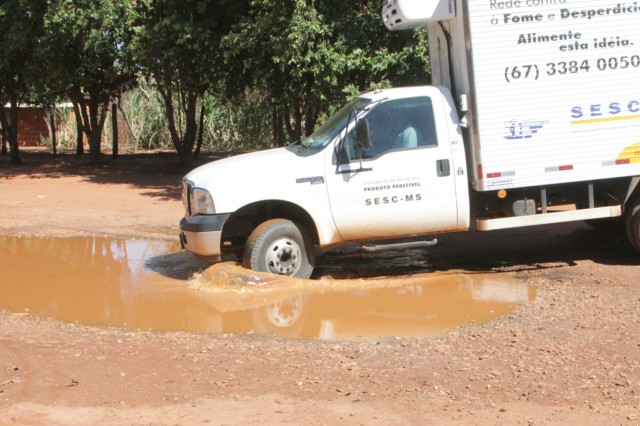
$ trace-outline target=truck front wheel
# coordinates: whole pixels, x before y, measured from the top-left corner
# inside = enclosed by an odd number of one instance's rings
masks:
[[[626,213],[626,228],[628,240],[637,251],[640,252],[640,198],[636,198],[629,206]]]
[[[301,227],[293,222],[283,219],[274,219],[261,223],[250,235],[245,245],[243,257],[243,266],[259,272],[269,272],[277,274],[303,278],[310,278],[315,262],[315,254],[308,233]]]

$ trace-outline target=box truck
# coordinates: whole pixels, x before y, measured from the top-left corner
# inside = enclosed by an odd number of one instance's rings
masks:
[[[236,254],[247,268],[292,276],[310,277],[317,253],[348,243],[359,243],[367,251],[432,245],[440,232],[485,231],[576,221],[622,221],[631,245],[640,250],[640,3],[599,0],[389,0],[382,9],[383,22],[391,30],[427,28],[433,85],[370,91],[352,100],[309,136],[287,147],[246,154],[209,163],[189,173],[182,182],[185,216],[180,223],[182,247],[199,257],[215,261],[225,254]]]

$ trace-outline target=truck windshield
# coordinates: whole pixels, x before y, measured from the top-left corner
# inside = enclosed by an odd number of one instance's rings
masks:
[[[325,146],[348,125],[348,121],[352,113],[356,110],[362,108],[371,102],[371,99],[357,98],[347,104],[331,117],[319,128],[311,135],[303,138],[301,142],[303,146],[310,148],[321,148]]]

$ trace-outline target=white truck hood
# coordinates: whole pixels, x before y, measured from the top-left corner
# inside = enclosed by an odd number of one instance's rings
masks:
[[[311,182],[324,184],[324,160],[326,151],[305,151],[300,147],[300,153],[295,152],[299,149],[295,148],[280,148],[244,154],[212,162],[197,168],[185,176],[194,186],[208,190],[212,196],[217,213],[228,213],[236,211],[245,205],[263,200],[272,200],[295,201],[300,204],[301,199],[307,199],[306,195],[301,197],[301,191],[313,192],[313,197],[327,197],[326,185],[310,185]],[[310,191],[311,186],[315,190]]]

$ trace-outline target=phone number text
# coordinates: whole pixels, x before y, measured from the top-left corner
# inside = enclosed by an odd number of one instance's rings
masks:
[[[537,80],[545,76],[558,76],[582,73],[587,73],[595,70],[600,71],[608,71],[623,70],[633,68],[640,68],[640,55],[633,55],[631,56],[624,56],[604,58],[600,58],[596,60],[580,60],[568,61],[550,62],[542,66],[536,64],[514,65],[505,67],[504,74],[505,80],[510,83],[522,80],[530,79]]]

